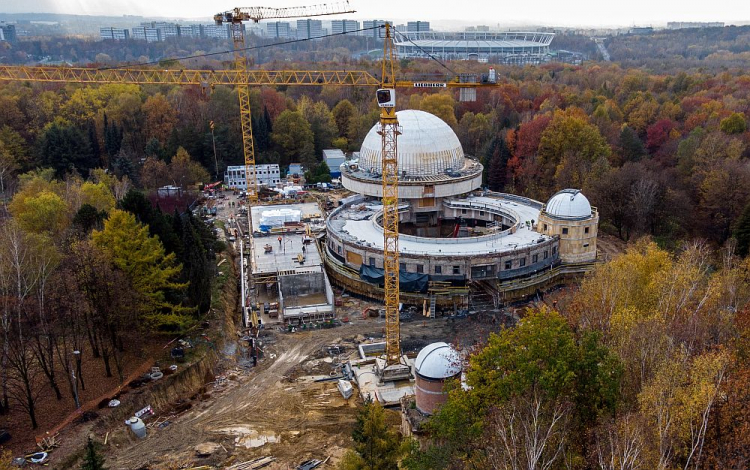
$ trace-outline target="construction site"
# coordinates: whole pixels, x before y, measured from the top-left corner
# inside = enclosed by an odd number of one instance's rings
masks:
[[[551,195],[547,202],[482,190],[483,165],[465,153],[454,131],[437,116],[418,110],[397,110],[397,87],[412,85],[399,81],[394,72],[394,43],[389,23],[383,24],[383,62],[378,78],[365,72],[314,72],[286,71],[253,75],[240,51],[244,48],[243,23],[263,19],[328,15],[352,11],[345,4],[341,9],[236,9],[215,15],[217,23],[229,23],[235,37],[235,71],[111,71],[56,73],[50,70],[3,71],[27,80],[97,82],[204,84],[234,84],[239,96],[246,172],[246,212],[225,214],[237,260],[239,296],[217,367],[196,378],[188,407],[171,403],[156,412],[164,418],[141,435],[124,428],[90,427],[91,432],[106,433],[112,453],[111,468],[313,468],[338,461],[348,446],[359,396],[397,408],[412,396],[421,415],[429,416],[443,399],[443,381],[461,377],[463,365],[473,348],[502,325],[511,325],[520,317],[515,302],[534,297],[592,269],[597,257],[598,212],[580,191],[570,188]],[[368,132],[357,158],[345,161],[340,168],[344,192],[333,210],[305,195],[282,203],[264,202],[256,176],[249,93],[249,85],[371,86],[380,111],[379,122]],[[496,86],[492,74],[488,80],[461,80],[440,85],[459,88],[461,99],[476,99],[476,88]]]

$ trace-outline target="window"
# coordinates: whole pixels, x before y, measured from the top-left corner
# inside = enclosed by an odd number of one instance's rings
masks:
[[[462,214],[466,214],[467,212],[467,210],[466,209],[462,209],[461,212]]]
[[[586,244],[583,244],[584,249],[585,248],[589,247],[589,243],[584,243]]]
[[[534,254],[532,257],[532,263],[537,263],[538,261],[538,254]]]
[[[338,254],[341,254],[342,252],[342,246],[338,246],[337,249]]]
[[[435,269],[435,274],[441,274],[442,272],[442,267],[440,266],[435,266],[434,271]]]
[[[423,273],[423,264],[422,266],[421,264],[416,266],[416,272],[419,273]]]
[[[548,228],[546,223],[545,225],[544,223],[543,227],[543,231],[544,231],[546,232]]]
[[[589,232],[589,227],[585,227],[584,232],[586,234],[590,233]]]
[[[369,266],[373,267],[377,266],[375,264],[375,258],[373,257],[369,257]]]
[[[553,247],[552,249],[552,253],[553,255],[557,253],[557,247]]]
[[[512,267],[512,261],[508,260],[510,261],[506,261],[504,267],[505,270],[510,270]]]
[[[460,266],[453,266],[453,274],[456,275],[460,274]]]
[[[562,230],[562,234],[567,235],[568,233],[568,229],[567,227],[563,227]]]
[[[479,216],[484,216],[484,214],[485,216],[484,211],[479,211]]]
[[[524,257],[525,258],[520,258],[519,263],[520,266],[523,267],[526,265],[526,258]]]

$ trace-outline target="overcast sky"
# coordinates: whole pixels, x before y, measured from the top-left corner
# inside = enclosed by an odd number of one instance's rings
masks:
[[[350,0],[350,4],[358,13],[345,16],[360,19],[368,18],[391,19],[398,21],[423,19],[444,27],[452,22],[459,24],[485,24],[489,26],[523,24],[566,26],[604,26],[663,25],[669,21],[722,21],[729,24],[750,23],[750,0],[530,0]],[[320,4],[323,0],[241,0],[239,5],[229,0],[212,1],[197,0],[0,0],[0,13],[50,12],[59,13],[118,16],[124,15],[160,16],[172,18],[210,19],[212,14],[238,6],[252,6],[258,5],[278,7]]]

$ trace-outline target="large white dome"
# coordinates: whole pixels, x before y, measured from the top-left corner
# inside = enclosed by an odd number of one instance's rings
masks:
[[[590,217],[592,213],[591,205],[587,199],[580,190],[570,189],[564,189],[552,196],[546,204],[545,212],[551,216],[562,218],[583,218]]]
[[[452,129],[438,117],[424,111],[412,110],[404,110],[396,113],[402,132],[397,141],[399,176],[414,177],[420,177],[446,174],[446,170],[453,171],[460,170],[464,165],[464,155],[461,144]],[[382,173],[382,137],[377,133],[380,128],[379,122],[369,131],[362,145],[359,160],[359,168],[364,171],[378,173]]]
[[[461,372],[461,360],[458,352],[445,342],[437,342],[428,345],[420,351],[415,361],[415,369],[418,374],[429,379],[444,379],[452,377]]]

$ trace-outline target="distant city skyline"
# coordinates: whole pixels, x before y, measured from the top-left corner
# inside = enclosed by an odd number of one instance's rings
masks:
[[[718,21],[728,24],[744,24],[750,22],[750,3],[736,0],[717,0],[710,2],[691,0],[664,0],[657,2],[650,0],[577,0],[570,2],[555,0],[536,0],[531,4],[520,2],[505,3],[482,0],[465,0],[461,2],[450,2],[443,0],[410,0],[406,2],[387,0],[376,2],[365,0],[350,0],[350,4],[358,13],[338,16],[339,18],[362,19],[382,18],[401,23],[411,20],[425,20],[433,23],[433,28],[458,29],[474,24],[480,24],[495,27],[530,25],[572,27],[594,27],[665,26],[669,21],[696,22]],[[308,5],[336,1],[332,0],[271,0],[234,2],[230,0],[207,2],[199,0],[30,0],[26,2],[2,2],[0,13],[54,13],[115,16],[132,15],[209,21],[218,10],[228,10],[236,6],[249,6],[258,5],[278,7]]]

